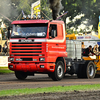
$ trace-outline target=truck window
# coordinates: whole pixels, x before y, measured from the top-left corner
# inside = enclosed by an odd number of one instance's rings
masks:
[[[58,26],[54,25],[51,24],[49,28],[49,38],[53,38],[57,37],[57,27]]]
[[[23,24],[25,25],[21,24],[23,25],[13,25],[13,29],[11,34],[11,38],[24,38],[22,37],[26,38],[30,38],[28,37],[33,38],[45,38],[47,34],[47,26],[49,25],[45,24]]]

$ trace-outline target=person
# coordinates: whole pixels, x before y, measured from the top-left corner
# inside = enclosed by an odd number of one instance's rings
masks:
[[[92,50],[92,46],[90,45],[89,47],[84,50],[82,55],[85,56],[90,56],[95,55]]]
[[[51,39],[57,37],[56,26],[50,26],[49,31],[49,38]]]
[[[84,51],[85,47],[84,42],[82,42],[82,53]]]
[[[49,30],[49,38],[51,39],[52,38],[51,34],[52,30],[52,27],[50,25]]]
[[[99,50],[100,52],[100,44],[98,48]]]
[[[99,55],[99,48],[98,44],[96,44],[93,49],[93,52],[97,55]]]
[[[85,47],[84,42],[82,42],[82,47],[84,50]]]
[[[5,43],[6,46],[8,46],[8,40],[6,40]]]
[[[2,46],[0,44],[0,55],[2,52]]]
[[[5,43],[3,46],[3,51],[2,51],[6,56],[7,50],[7,45]]]

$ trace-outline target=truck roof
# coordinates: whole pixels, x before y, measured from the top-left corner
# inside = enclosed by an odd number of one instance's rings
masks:
[[[42,23],[49,23],[51,21],[49,20],[44,20],[38,19],[40,20],[21,20],[13,21],[12,24],[29,24]],[[63,24],[65,22],[62,21],[54,20],[51,22]]]

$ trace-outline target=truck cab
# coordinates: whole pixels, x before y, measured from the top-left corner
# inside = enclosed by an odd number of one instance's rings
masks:
[[[65,62],[64,57],[67,57],[66,46],[66,42],[64,22],[62,21],[56,21],[42,20],[38,19],[40,20],[27,20],[13,21],[12,24],[13,27],[12,30],[10,37],[10,51],[9,62],[10,62],[8,65],[9,69],[14,71],[15,72],[15,76],[19,79],[24,79],[29,75],[34,75],[34,73],[45,73],[49,75],[53,80],[61,80],[64,76],[65,71],[66,73],[66,66]],[[50,29],[51,27],[51,31]]]

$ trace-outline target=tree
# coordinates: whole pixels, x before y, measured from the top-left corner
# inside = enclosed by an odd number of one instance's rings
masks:
[[[64,7],[64,9],[62,10],[67,11],[68,10],[69,11],[68,14],[63,17],[64,22],[66,19],[66,17],[71,16],[70,18],[71,20],[77,15],[83,13],[85,16],[81,18],[80,22],[78,19],[77,21],[79,22],[74,23],[78,25],[81,24],[82,21],[88,19],[89,19],[88,25],[91,24],[93,24],[94,28],[97,29],[98,21],[99,14],[100,10],[100,5],[99,7],[100,3],[99,0],[62,0],[62,4]]]
[[[84,20],[88,19],[88,21],[87,25],[88,25],[92,24],[95,30],[96,29],[97,31],[98,21],[99,21],[98,18],[100,14],[99,15],[100,9],[100,0],[62,0],[61,2],[63,6],[63,8],[60,13],[64,11],[64,12],[68,11],[68,14],[65,15],[61,18],[65,21],[63,22],[66,22],[66,17],[72,16],[70,18],[71,21],[76,15],[82,14],[80,13],[84,14],[84,17],[82,17],[75,22],[74,23],[72,22],[67,25],[70,27],[74,25],[74,27],[76,27],[81,24]],[[18,19],[19,18],[20,20],[21,16],[20,16],[22,13],[22,9],[26,15],[31,14],[31,4],[37,1],[38,0],[0,0],[0,13],[1,13],[5,16],[9,18],[9,19],[13,21],[14,20]],[[49,6],[50,4],[49,5],[49,0],[41,0],[41,16],[45,18],[46,19],[52,19],[52,12]],[[2,16],[1,16],[6,24],[7,25],[9,25],[11,22],[7,19]]]
[[[48,20],[52,19],[52,12],[49,6],[49,1],[47,0],[41,0],[41,17],[44,17],[44,19],[48,19]]]

